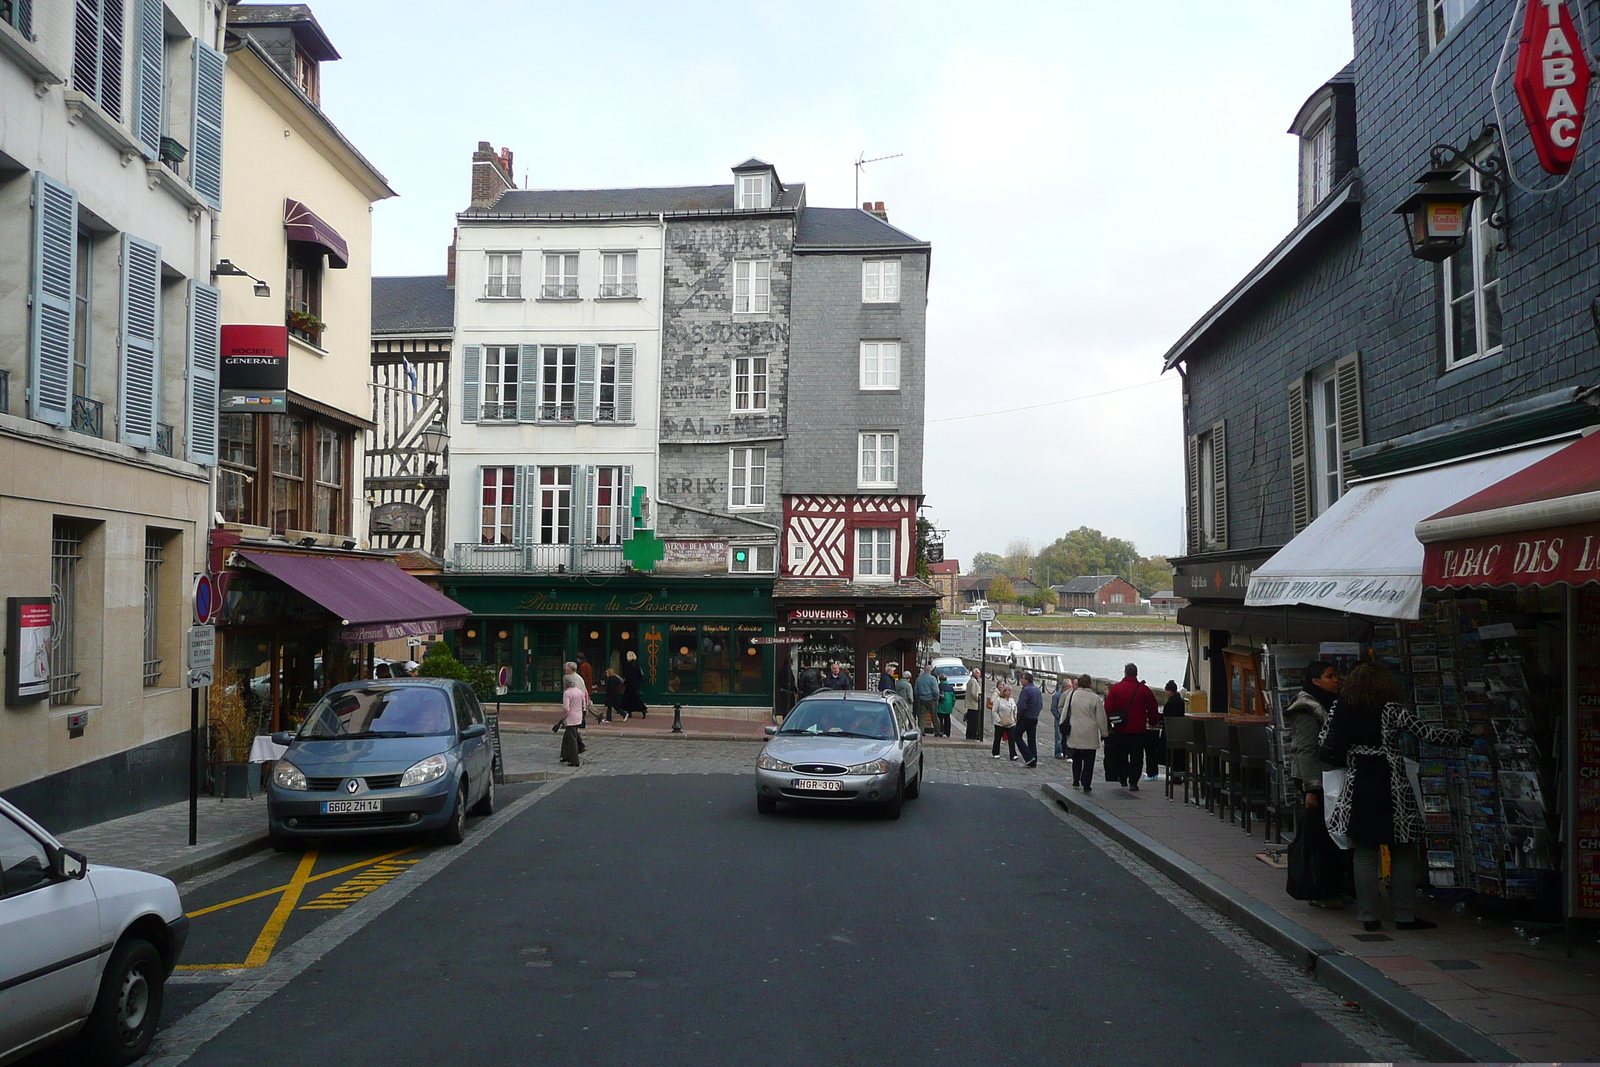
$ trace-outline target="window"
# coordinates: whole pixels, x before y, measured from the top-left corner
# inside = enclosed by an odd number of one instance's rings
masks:
[[[1331,192],[1333,172],[1333,111],[1330,105],[1319,118],[1314,119],[1300,141],[1300,175],[1301,185],[1300,214],[1303,219]]]
[[[1121,593],[1113,593],[1110,597],[1110,602],[1116,604],[1123,604],[1125,601],[1125,595]]]
[[[1215,442],[1210,434],[1201,436],[1199,445],[1198,486],[1200,509],[1200,526],[1201,542],[1203,546],[1215,545],[1216,538],[1215,482],[1212,474],[1216,461]]]
[[[765,314],[770,312],[770,277],[771,263],[767,260],[741,260],[735,262],[734,314]]]
[[[146,530],[144,562],[144,629],[143,652],[143,685],[150,688],[159,684],[162,672],[162,660],[159,653],[160,593],[160,569],[163,563],[166,535],[156,530]]]
[[[623,543],[630,502],[624,498],[626,486],[624,468],[616,466],[602,466],[595,469],[596,477],[592,504],[593,514],[594,544],[603,545],[619,545]]]
[[[864,581],[893,581],[895,531],[890,528],[869,528],[857,528],[856,547],[856,579]]]
[[[7,816],[0,815],[0,897],[14,896],[57,882],[51,871],[49,857],[43,844]]]
[[[768,357],[763,356],[735,357],[732,364],[732,411],[737,412],[754,412],[765,411],[768,406]]]
[[[578,346],[557,346],[545,345],[541,351],[540,404],[539,419],[551,421],[574,421],[576,413],[576,398]]]
[[[1227,457],[1225,420],[1219,420],[1206,431],[1189,437],[1188,470],[1187,485],[1189,489],[1188,514],[1189,535],[1195,551],[1211,548],[1226,548],[1228,539],[1228,530],[1226,469]]]
[[[1478,0],[1426,0],[1429,10],[1429,26],[1430,48],[1435,47],[1444,39],[1475,5]]]
[[[314,345],[319,345],[324,324],[320,317],[322,288],[323,250],[318,246],[306,242],[290,241],[288,245],[288,257],[286,287],[287,319],[290,334]]]
[[[92,264],[94,244],[93,234],[80,228],[77,238],[74,315],[73,392],[75,396],[89,397],[89,366],[91,347],[92,309],[91,304]]]
[[[1469,237],[1462,249],[1444,263],[1441,275],[1446,369],[1498,352],[1502,346],[1498,234],[1488,223],[1490,211],[1481,197],[1469,207]],[[1482,175],[1466,167],[1463,176],[1472,189],[1482,190]]]
[[[596,422],[616,422],[618,346],[600,346],[598,372]]]
[[[521,252],[492,252],[487,254],[485,297],[492,299],[520,299],[522,295],[521,290]]]
[[[762,173],[738,175],[739,209],[763,209],[770,206],[769,196],[768,175]]]
[[[735,573],[772,573],[775,568],[776,545],[740,545],[730,545],[728,571]]]
[[[516,540],[514,516],[515,492],[515,467],[482,467],[482,500],[480,542],[484,544],[513,544]]]
[[[568,466],[538,466],[538,500],[539,544],[570,544],[571,522],[572,469]]]
[[[342,436],[329,426],[318,425],[315,430],[316,465],[313,497],[314,531],[322,533],[347,533],[344,511],[344,450]]]
[[[862,301],[868,303],[893,303],[899,301],[899,282],[900,260],[867,260],[863,262],[862,289]]]
[[[295,52],[294,65],[295,82],[302,92],[314,103],[320,104],[320,79],[318,62],[303,49],[297,48]]]
[[[220,473],[218,499],[218,507],[227,522],[253,525],[257,520],[254,504],[254,476],[258,465],[256,443],[256,416],[245,414],[221,414],[218,435]]]
[[[603,298],[630,298],[638,296],[637,271],[637,253],[633,252],[602,253],[602,280],[599,296]]]
[[[543,256],[544,270],[544,280],[540,295],[544,299],[578,299],[578,253],[547,253]]]
[[[77,600],[79,570],[84,558],[84,538],[82,529],[71,520],[58,518],[53,521],[51,569],[52,621],[53,626],[50,651],[50,704],[55,705],[71,704],[79,690],[80,673],[76,666],[76,629],[79,616]]]
[[[123,82],[123,33],[124,21],[123,0],[76,0],[76,11],[72,87],[92,99],[113,119],[122,120]]]
[[[481,420],[486,421],[518,419],[518,393],[519,349],[513,346],[485,346],[483,352]]]
[[[858,484],[859,488],[893,488],[896,484],[896,459],[897,437],[895,433],[866,432],[859,435],[860,476]]]
[[[270,506],[273,531],[281,534],[291,529],[302,529],[303,459],[303,421],[285,414],[270,415],[271,437],[271,473]]]
[[[798,564],[804,562],[807,557],[807,547],[804,543],[794,540],[791,544],[791,550],[790,555],[792,564]]]
[[[899,384],[900,347],[898,342],[862,342],[860,349],[860,388],[864,390],[898,390]]]
[[[733,509],[765,507],[766,448],[732,448],[730,453],[729,508]]]
[[[1310,443],[1311,474],[1314,514],[1320,514],[1339,498],[1340,492],[1340,454],[1337,383],[1334,373],[1330,372],[1313,380],[1311,385],[1310,424]]]

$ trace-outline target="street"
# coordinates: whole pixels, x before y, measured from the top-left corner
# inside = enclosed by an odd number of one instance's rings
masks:
[[[256,1064],[263,1048],[298,1064],[339,1064],[374,1055],[415,1063],[467,1056],[484,1062],[713,1063],[1048,1063],[1286,1063],[1401,1058],[1402,1045],[1201,908],[1046,807],[1031,789],[963,786],[934,779],[898,823],[851,811],[755,813],[748,776],[713,772],[754,756],[752,745],[703,745],[684,773],[622,773],[635,748],[624,743],[613,762],[565,782],[504,793],[501,814],[475,822],[460,850],[388,839],[248,862],[184,893],[196,926],[149,1063]]]

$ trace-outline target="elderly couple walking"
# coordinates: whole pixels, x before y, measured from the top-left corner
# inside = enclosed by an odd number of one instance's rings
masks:
[[[1147,746],[1147,731],[1154,725],[1159,728],[1159,707],[1149,687],[1138,679],[1138,667],[1132,663],[1125,665],[1125,678],[1109,688],[1104,699],[1094,691],[1092,678],[1086,674],[1078,676],[1075,686],[1059,697],[1059,715],[1065,737],[1064,748],[1072,761],[1073,785],[1086,793],[1091,793],[1095,758],[1102,741],[1106,744],[1106,777],[1137,792]]]
[[[1006,741],[1010,760],[1017,760],[1020,754],[1026,767],[1037,767],[1037,732],[1039,718],[1044,706],[1043,695],[1035,683],[1031,672],[1024,672],[1021,676],[1022,687],[1013,698],[1010,686],[1004,681],[999,682],[995,695],[990,702],[990,722],[994,732],[992,758],[999,758],[1002,736]]]

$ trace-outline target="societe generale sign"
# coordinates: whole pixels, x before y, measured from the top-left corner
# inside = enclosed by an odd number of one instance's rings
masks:
[[[1553,174],[1566,174],[1576,158],[1585,118],[1591,71],[1570,0],[1529,0],[1513,83],[1542,169]]]

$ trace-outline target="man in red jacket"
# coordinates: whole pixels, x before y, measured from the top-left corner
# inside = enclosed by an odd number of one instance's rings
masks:
[[[1107,715],[1112,725],[1112,732],[1106,742],[1106,776],[1134,791],[1139,791],[1139,782],[1143,768],[1146,730],[1160,726],[1160,713],[1157,701],[1149,687],[1138,679],[1138,667],[1130,662],[1125,667],[1125,677],[1109,689],[1104,702]]]

